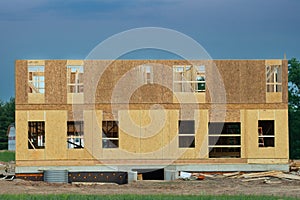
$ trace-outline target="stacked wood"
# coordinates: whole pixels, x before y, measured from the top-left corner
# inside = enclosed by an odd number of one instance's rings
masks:
[[[300,169],[300,160],[292,160],[290,163],[290,171],[299,171]]]
[[[272,176],[283,172],[275,171],[267,171],[269,172],[265,172],[249,173],[241,175],[242,178],[252,178],[265,177]]]
[[[243,178],[245,178],[249,180],[255,180],[266,179],[268,177],[273,177],[282,179],[299,180],[300,180],[300,176],[297,175],[284,173],[280,171],[270,171],[266,172],[251,173],[245,174],[240,176]]]

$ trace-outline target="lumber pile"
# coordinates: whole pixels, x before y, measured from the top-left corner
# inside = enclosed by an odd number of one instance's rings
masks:
[[[281,183],[280,179],[281,180],[295,180],[300,181],[300,175],[297,173],[293,172],[289,173],[285,173],[281,171],[266,171],[262,172],[247,173],[241,172],[233,172],[223,173],[221,172],[213,174],[214,173],[187,173],[185,172],[181,174],[189,177],[180,177],[182,178],[186,178],[183,180],[202,180],[206,178],[211,179],[222,178],[241,179],[242,182],[247,182],[261,180],[265,182],[266,183]]]
[[[300,160],[292,160],[290,163],[290,171],[300,171]]]

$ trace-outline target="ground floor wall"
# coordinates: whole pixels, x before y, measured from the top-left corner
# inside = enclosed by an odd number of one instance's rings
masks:
[[[42,169],[53,166],[58,166],[70,168],[75,167],[82,169],[103,169],[107,166],[119,166],[123,168],[127,166],[158,166],[163,168],[170,166],[181,169],[193,167],[196,171],[216,170],[237,169],[243,165],[247,169],[255,169],[250,166],[256,166],[260,169],[259,165],[272,166],[285,166],[281,169],[286,169],[288,161],[288,114],[286,109],[269,109],[265,110],[259,109],[253,109],[231,110],[224,118],[224,122],[240,122],[240,156],[236,158],[209,158],[209,143],[208,124],[213,121],[211,117],[211,111],[207,109],[196,110],[186,118],[179,110],[153,110],[121,110],[113,117],[107,115],[100,110],[84,110],[78,119],[84,121],[84,148],[68,148],[67,141],[67,122],[74,119],[67,110],[47,110],[43,111],[31,110],[26,111],[16,110],[16,159],[17,171],[23,172],[27,169]],[[28,123],[32,121],[45,121],[45,144],[43,149],[28,149]],[[179,148],[179,130],[178,126],[179,120],[195,120],[195,128],[194,138],[195,144],[193,148]],[[103,148],[102,123],[105,119],[118,121],[118,148]],[[274,147],[259,147],[258,120],[274,120]]]

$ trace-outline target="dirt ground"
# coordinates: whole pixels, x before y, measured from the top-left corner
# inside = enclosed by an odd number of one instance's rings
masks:
[[[267,183],[263,180],[258,180],[247,182],[243,182],[242,179],[218,178],[210,179],[191,181],[178,180],[174,181],[139,181],[123,185],[109,184],[69,184],[51,183],[32,181],[26,181],[18,179],[11,181],[0,180],[0,194],[62,194],[60,193],[69,194],[173,194],[178,195],[182,194],[187,195],[218,195],[222,194],[233,195],[237,194],[256,195],[264,195],[285,196],[300,197],[300,181],[293,180],[271,179],[271,183]]]

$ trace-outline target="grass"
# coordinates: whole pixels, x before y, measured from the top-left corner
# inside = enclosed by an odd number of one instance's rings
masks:
[[[276,199],[285,200],[292,200],[297,199],[292,197],[286,197],[264,196],[241,195],[232,196],[228,195],[213,196],[209,196],[183,195],[129,195],[131,194],[123,195],[78,195],[74,194],[44,195],[39,195],[21,194],[17,195],[5,194],[0,196],[1,200],[19,199],[30,200],[37,200],[41,199],[50,200],[56,200],[60,199],[67,200],[94,200],[98,199],[105,200],[127,200],[125,199],[132,200],[150,200],[154,199],[173,200],[216,200],[214,199],[223,200],[251,200],[255,199],[260,200],[272,200]]]
[[[11,151],[0,151],[0,161],[5,162],[14,161],[15,159],[15,152]]]

